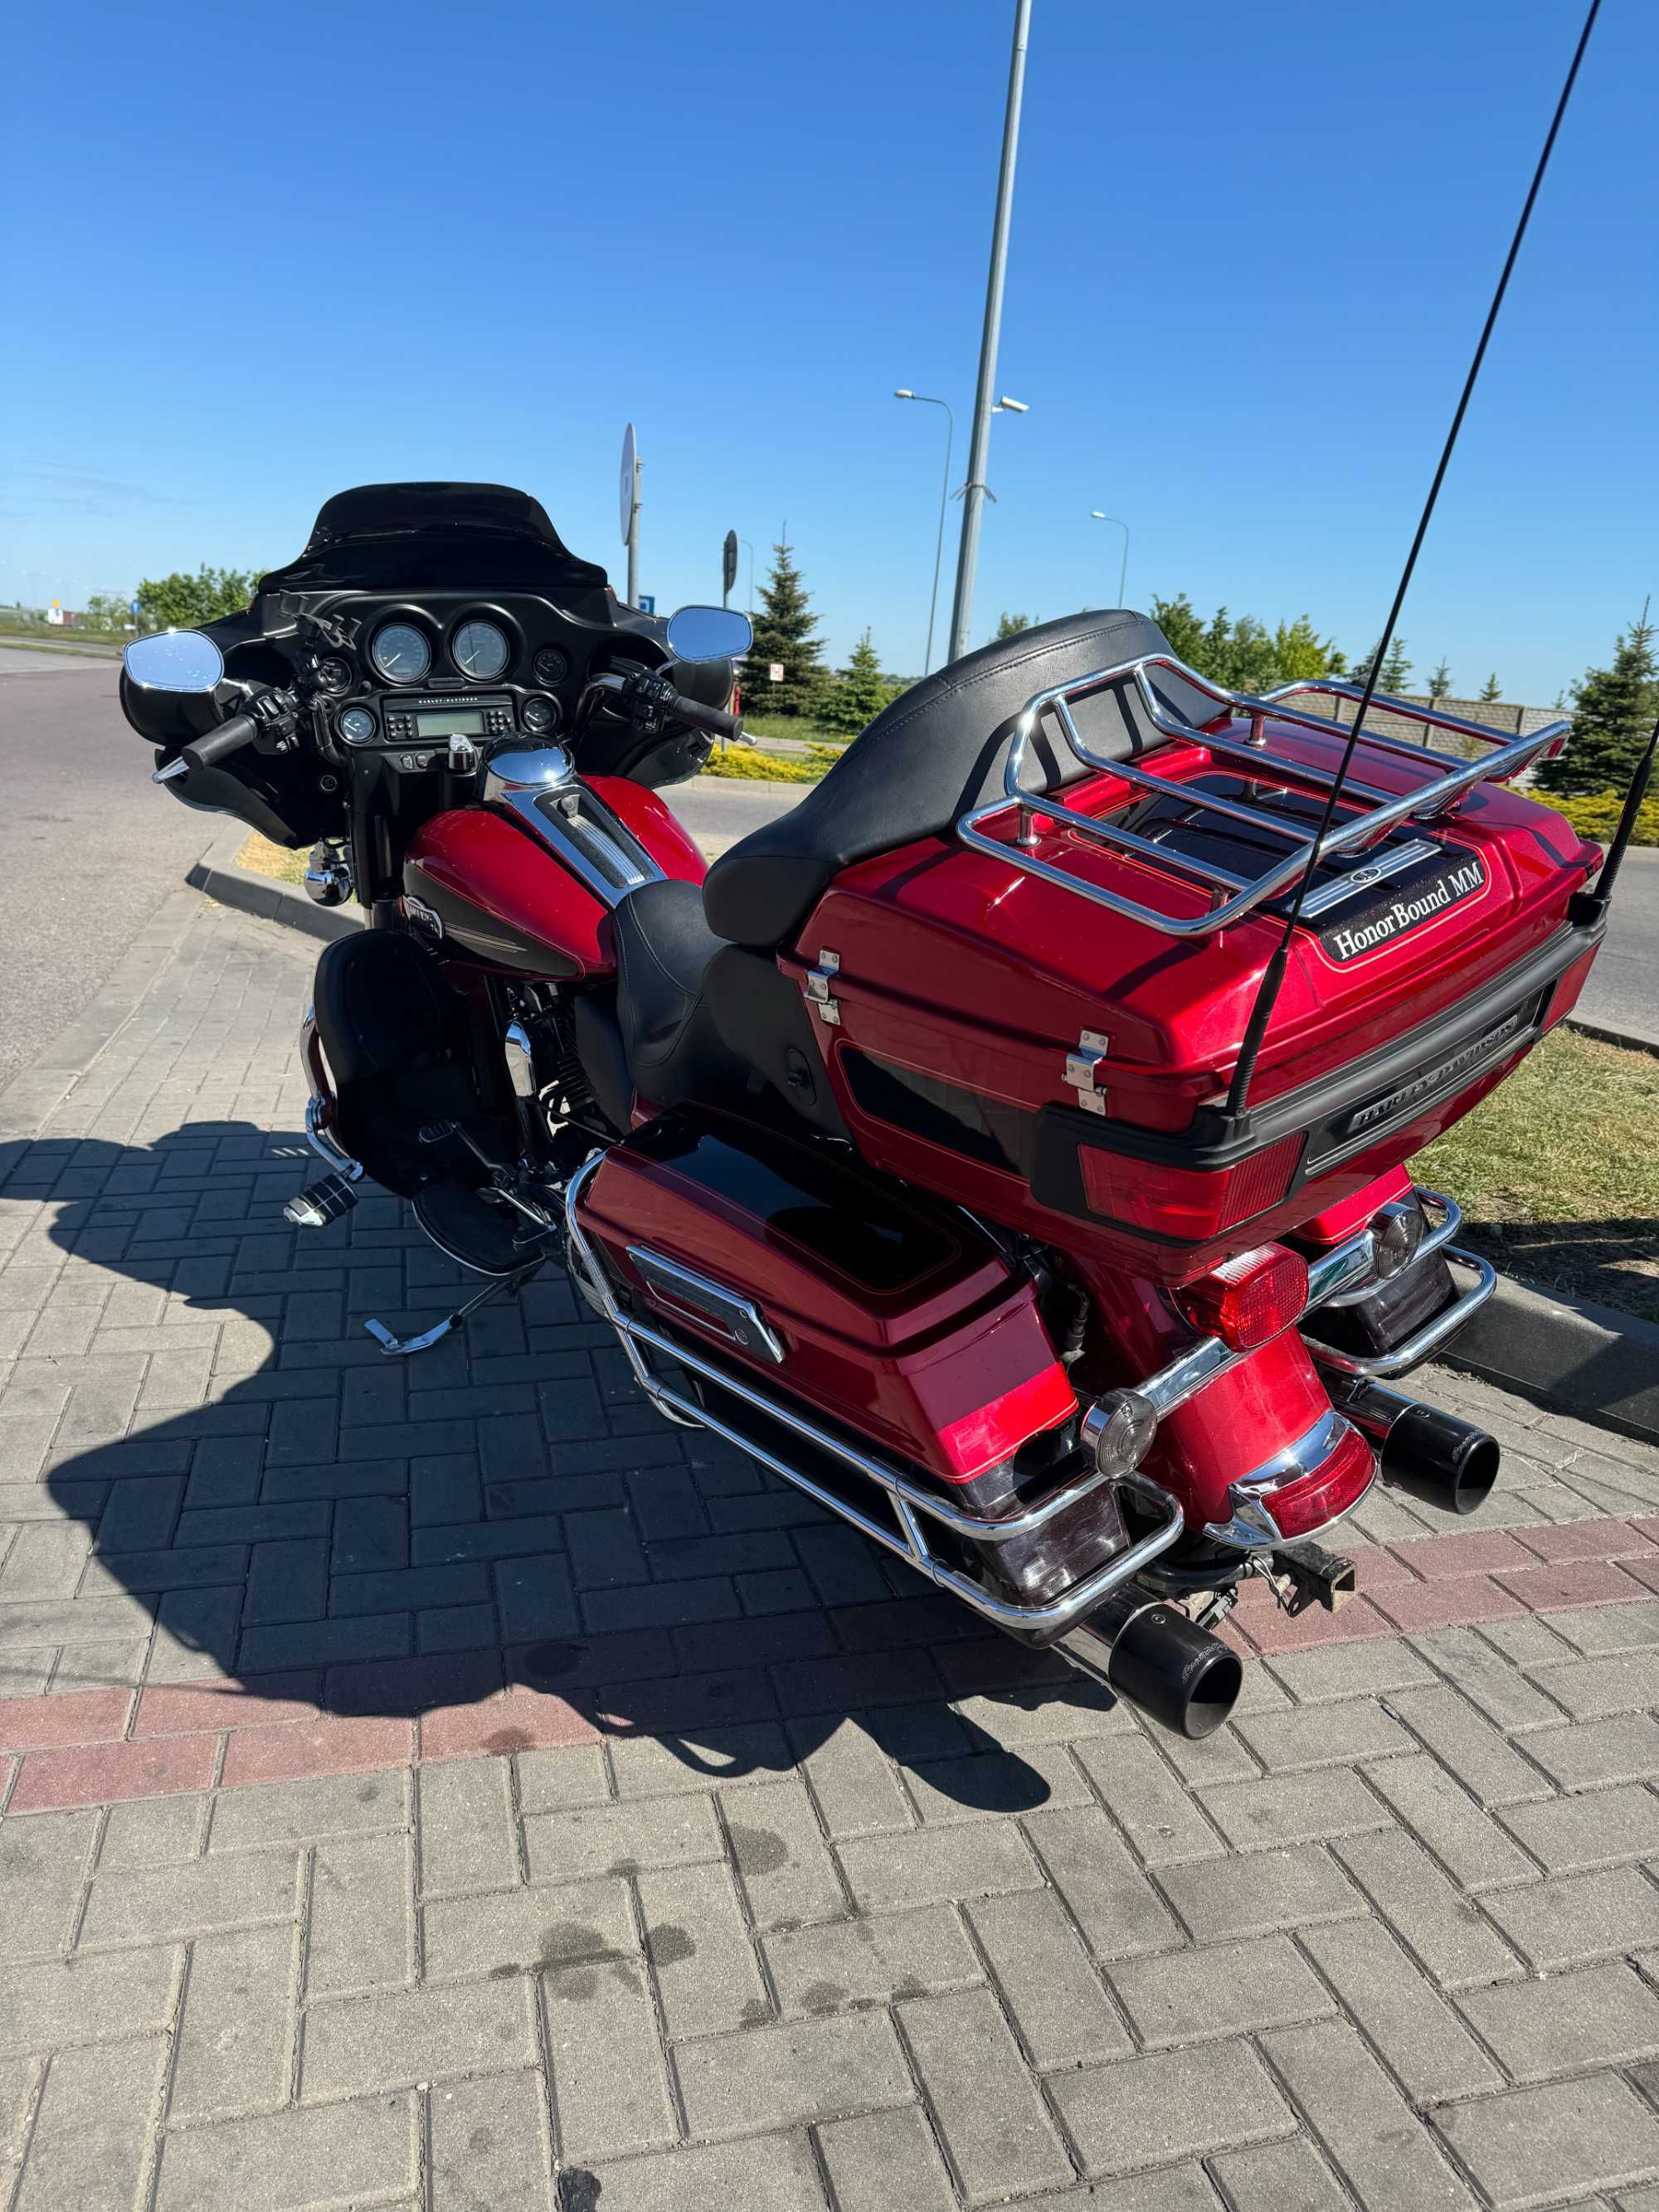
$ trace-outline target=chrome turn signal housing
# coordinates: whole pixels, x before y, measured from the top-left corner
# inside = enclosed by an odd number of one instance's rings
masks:
[[[1414,1259],[1426,1233],[1426,1220],[1420,1206],[1414,1199],[1391,1200],[1381,1208],[1371,1222],[1375,1275],[1380,1279],[1388,1280],[1403,1273]]]
[[[1158,1416],[1151,1401],[1134,1390],[1117,1390],[1106,1393],[1084,1414],[1079,1438],[1103,1476],[1121,1476],[1133,1472],[1139,1464],[1155,1437]]]

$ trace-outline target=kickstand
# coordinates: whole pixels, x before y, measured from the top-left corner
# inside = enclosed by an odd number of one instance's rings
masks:
[[[434,1346],[457,1328],[464,1327],[471,1316],[492,1299],[502,1295],[514,1296],[538,1273],[542,1263],[539,1260],[512,1274],[493,1279],[483,1289],[429,1329],[400,1340],[378,1319],[368,1319],[363,1325],[386,1357],[413,1356]]]

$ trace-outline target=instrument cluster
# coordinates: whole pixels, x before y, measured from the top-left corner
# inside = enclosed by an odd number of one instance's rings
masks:
[[[482,603],[457,596],[447,607],[421,602],[337,603],[330,611],[331,647],[319,651],[311,665],[320,721],[338,744],[347,747],[439,744],[459,735],[486,741],[520,732],[542,740],[556,735],[574,708],[582,684],[618,650],[637,649],[637,636],[597,626],[539,599]],[[433,757],[416,754],[398,765],[426,766]]]

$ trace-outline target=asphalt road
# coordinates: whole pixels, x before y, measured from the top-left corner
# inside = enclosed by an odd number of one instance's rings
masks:
[[[118,663],[24,649],[0,649],[0,1088],[32,1060],[88,1003],[140,928],[212,839],[216,818],[186,808],[148,782],[153,756],[121,716],[117,701]]]

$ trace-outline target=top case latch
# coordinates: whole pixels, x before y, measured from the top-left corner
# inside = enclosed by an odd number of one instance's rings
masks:
[[[1079,1107],[1104,1117],[1108,1110],[1103,1080],[1105,1057],[1109,1048],[1109,1035],[1085,1029],[1080,1032],[1078,1048],[1066,1054],[1064,1065],[1064,1081],[1074,1090]]]

